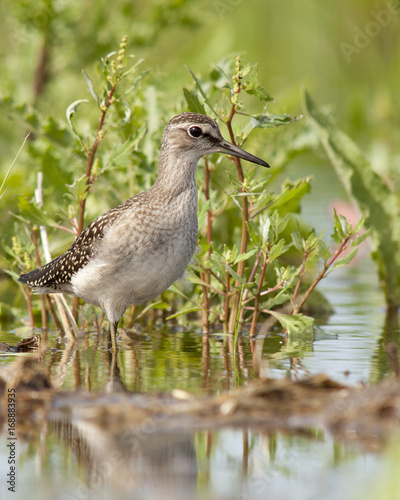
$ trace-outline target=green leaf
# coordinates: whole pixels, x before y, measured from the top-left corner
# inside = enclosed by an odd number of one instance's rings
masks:
[[[340,218],[341,216],[337,214],[336,209],[334,209],[334,228],[333,226],[334,231],[331,236],[336,243],[340,243],[345,237],[346,233],[343,230],[343,225]]]
[[[234,271],[226,262],[222,262],[222,264],[225,269],[231,276],[235,278],[235,280],[243,284],[245,284],[247,283],[244,277],[239,276],[239,274]]]
[[[171,305],[166,302],[162,301],[155,301],[157,302],[152,302],[146,305],[144,308],[137,317],[137,319],[138,319],[144,315],[148,310],[153,309],[160,309],[165,310],[169,308],[170,306]]]
[[[296,115],[282,114],[276,114],[265,112],[266,113],[251,116],[250,121],[251,129],[258,128],[266,129],[271,128],[276,128],[280,126],[289,124],[299,120],[302,118],[302,115],[294,116]]]
[[[332,255],[328,247],[325,242],[321,239],[319,239],[317,243],[317,254],[325,263]]]
[[[279,257],[289,249],[291,245],[286,245],[284,239],[282,239],[276,244],[272,245],[269,252],[268,253],[268,257],[271,263]]]
[[[166,320],[168,320],[187,314],[200,311],[203,309],[200,307],[195,307],[193,308],[188,309],[181,311],[180,311],[167,317]]]
[[[365,225],[372,230],[371,241],[374,248],[373,256],[377,262],[381,281],[386,295],[387,301],[392,304],[400,305],[400,207],[398,203],[398,193],[389,189],[386,183],[379,175],[375,173],[371,165],[353,141],[335,125],[330,115],[318,108],[309,94],[304,92],[304,104],[308,118],[328,158],[335,169],[338,178],[342,183],[352,201],[357,204],[365,220]]]
[[[358,233],[363,227],[364,229],[365,223],[365,216],[363,216],[358,222],[356,225],[355,230],[354,228],[354,233]]]
[[[268,309],[272,309],[272,308],[285,303],[289,301],[290,300],[290,296],[291,295],[287,294],[286,289],[283,289],[269,301],[265,303],[262,303],[260,309],[263,310]]]
[[[272,97],[269,94],[261,85],[257,83],[251,82],[244,86],[244,89],[246,93],[250,95],[254,95],[256,97],[260,100],[265,102],[269,102],[274,101]]]
[[[99,99],[94,89],[94,86],[92,81],[85,71],[82,68],[82,72],[88,87],[88,89],[90,93],[94,99],[97,104],[99,105]]]
[[[43,208],[40,208],[32,202],[21,196],[20,196],[18,200],[18,206],[23,217],[27,220],[33,225],[40,226],[44,226],[57,227],[56,222],[45,212]]]
[[[243,89],[247,94],[256,96],[260,100],[266,102],[273,102],[274,100],[266,90],[261,86],[259,82],[258,66],[256,63],[255,65],[247,64],[242,71],[242,78],[247,77],[242,84]]]
[[[250,221],[246,222],[249,235],[254,245],[258,247],[261,246],[262,242],[261,236],[255,232],[254,226]]]
[[[357,253],[358,249],[359,248],[353,248],[347,255],[339,259],[337,259],[331,267],[330,272],[334,270],[335,269],[342,267],[350,263],[353,259]]]
[[[142,138],[145,132],[145,126],[143,125],[138,131],[136,135],[130,137],[122,144],[113,148],[107,160],[107,168],[114,166],[118,166],[125,165],[127,161],[128,156],[131,154],[133,149],[135,148]]]
[[[371,229],[370,229],[365,232],[357,237],[351,244],[351,247],[355,247],[358,246],[371,235]]]
[[[283,328],[287,330],[289,335],[309,334],[313,332],[314,318],[302,315],[302,314],[291,315],[287,315],[270,310],[265,312],[267,312],[275,317],[279,321]]]
[[[120,128],[124,127],[129,122],[131,118],[132,112],[131,108],[128,102],[124,99],[119,99],[115,104],[118,108],[118,112],[123,115],[119,121],[114,125],[112,127],[113,129]]]
[[[70,192],[65,195],[71,194],[70,195],[72,194],[74,198],[77,202],[79,202],[86,198],[87,192],[87,179],[86,175],[82,175],[81,177],[75,179],[73,183],[71,184],[66,184]]]
[[[127,89],[125,93],[129,94],[135,90],[142,79],[143,79],[153,70],[149,69],[148,69],[139,74],[136,78],[134,78],[131,84]],[[124,74],[124,76],[125,76],[136,68],[138,64],[136,64],[136,66]],[[138,62],[140,63],[144,60],[142,59]]]
[[[188,107],[189,111],[206,115],[206,112],[204,106],[199,100],[199,99],[196,94],[195,94],[191,92],[185,88],[183,88],[184,97],[185,97]]]
[[[79,133],[73,124],[72,119],[73,114],[75,113],[80,104],[85,103],[89,102],[88,101],[87,99],[82,99],[84,100],[79,100],[75,101],[69,105],[66,111],[66,116],[69,124],[74,134],[78,139],[82,146],[83,146],[84,139],[83,138]]]
[[[297,229],[296,231],[292,231],[291,236],[293,242],[293,246],[300,252],[303,252],[304,249],[302,236],[301,235],[301,231],[298,222],[297,223]]]
[[[199,206],[198,221],[198,225],[200,229],[204,226],[208,211],[211,203],[210,200],[205,200],[207,201],[203,201]]]
[[[345,236],[348,236],[349,232],[350,230],[351,232],[351,227],[348,223],[346,219],[343,215],[339,215],[339,219],[342,231]]]
[[[262,211],[268,208],[269,210],[278,209],[280,216],[292,212],[297,213],[300,211],[300,202],[304,195],[310,191],[310,187],[311,177],[306,177],[308,178],[300,179],[296,182],[286,181],[283,186],[283,191],[270,202],[255,212],[252,216],[253,217]]]
[[[194,274],[193,274],[189,276],[188,279],[190,282],[191,283],[196,285],[205,286],[209,285],[209,284]],[[221,270],[223,269],[221,265]]]
[[[274,235],[275,237],[275,227],[271,227],[271,222],[272,222],[270,217],[266,217],[265,220],[261,220],[260,222],[261,228],[261,232],[262,238],[264,242],[269,243],[270,243],[272,238],[273,242],[275,240]]]
[[[234,263],[236,264],[241,261],[249,259],[251,257],[256,254],[258,250],[256,249],[254,249],[242,254],[240,254],[235,258]]]
[[[141,58],[137,60],[135,64],[134,64],[129,68],[125,70],[122,74],[122,78],[125,78],[132,73],[134,73],[138,68],[144,61],[146,59],[142,58]],[[136,78],[142,79],[145,76],[151,71],[151,67],[150,69],[145,70],[140,74]],[[136,56],[130,55],[129,58],[131,61],[136,58],[134,57]]]
[[[215,115],[215,116],[219,116],[217,112],[215,110],[206,94],[202,88],[199,81],[189,67],[185,65],[185,66],[190,73],[195,83],[195,84],[203,98],[205,102],[211,110]]]
[[[8,115],[22,123],[20,124],[26,128],[35,132],[37,136],[44,136],[50,141],[63,148],[69,148],[75,141],[65,124],[57,121],[54,118],[42,115],[35,109],[25,104],[20,105],[15,104],[12,98],[8,96],[0,99],[0,110],[3,114]]]

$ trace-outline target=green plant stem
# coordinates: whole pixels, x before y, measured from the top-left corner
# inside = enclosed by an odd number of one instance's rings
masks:
[[[226,272],[225,296],[224,310],[223,323],[224,332],[228,332],[228,326],[229,308],[230,288],[230,276],[228,272]]]
[[[266,271],[267,265],[269,261],[267,254],[266,254],[264,259],[263,268],[262,266],[258,287],[258,292],[256,296],[255,297],[255,301],[254,310],[250,331],[250,336],[254,336],[256,334],[256,330],[259,313],[260,300],[260,296],[264,280],[265,273]]]
[[[87,159],[86,171],[85,175],[86,179],[86,188],[84,196],[79,205],[78,230],[78,235],[81,233],[84,227],[84,219],[85,209],[87,194],[89,193],[90,187],[94,180],[91,174],[94,161],[97,150],[102,138],[100,133],[102,130],[107,112],[111,104],[114,93],[116,87],[116,83],[114,83],[109,91],[106,103],[102,110],[99,122],[95,140],[92,147],[89,152]]]
[[[3,195],[5,191],[5,185],[10,174],[21,153],[23,148],[31,134],[31,131],[29,131],[25,138],[16,155],[6,173],[1,184],[0,189],[0,200]]]
[[[47,317],[46,304],[45,297],[42,293],[40,297],[41,301],[41,308],[42,328],[47,331],[48,326],[47,321]],[[39,268],[41,264],[39,251],[37,239],[37,229],[33,229],[33,240],[35,252],[36,260],[36,264]]]
[[[240,299],[242,295],[243,291],[243,284],[240,290],[239,301],[239,307],[237,313],[237,317],[235,322],[234,339],[234,346],[233,351],[234,355],[235,371],[236,374],[236,356],[239,338],[240,331],[239,330],[240,321],[241,307],[241,301]]]

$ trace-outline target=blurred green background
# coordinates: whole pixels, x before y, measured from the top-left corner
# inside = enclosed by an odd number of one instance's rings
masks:
[[[3,100],[10,95],[17,104],[27,103],[65,123],[65,111],[71,102],[89,97],[81,70],[94,74],[100,58],[111,51],[116,50],[123,35],[129,35],[128,52],[145,59],[143,68],[153,68],[147,77],[160,94],[162,100],[176,102],[182,95],[182,87],[193,85],[185,64],[197,74],[207,71],[223,57],[229,54],[242,54],[246,62],[258,63],[261,83],[277,101],[269,106],[270,112],[298,114],[302,112],[301,88],[305,86],[320,105],[327,105],[336,116],[339,127],[354,138],[379,172],[392,183],[397,181],[400,158],[398,152],[400,57],[400,1],[340,0],[334,2],[257,0],[113,0],[38,0],[7,0],[0,3],[0,99],[0,124],[1,174],[3,178],[27,132],[26,125],[11,117]],[[23,152],[7,182],[7,190],[1,201],[4,216],[0,222],[0,230],[5,241],[9,241],[13,232],[12,219],[7,213],[18,211],[16,194],[32,195],[33,184],[25,181],[36,167]],[[326,160],[319,163],[331,180],[331,168]],[[94,123],[88,120],[87,131]]]
[[[244,53],[247,60],[259,63],[261,81],[279,103],[279,112],[290,110],[291,114],[300,111],[299,88],[304,85],[313,93],[319,102],[332,104],[340,118],[340,126],[352,134],[360,133],[368,145],[367,136],[389,141],[390,132],[399,122],[398,84],[400,75],[400,5],[399,1],[341,0],[333,2],[319,2],[315,0],[277,2],[272,0],[155,0],[145,1],[41,0],[37,2],[26,0],[5,0],[0,5],[1,94],[13,96],[17,101],[34,103],[42,110],[62,116],[68,105],[83,95],[81,68],[90,70],[100,57],[115,49],[124,33],[129,36],[129,47],[137,56],[146,58],[146,64],[154,70],[151,77],[168,94],[177,94],[190,80],[185,63],[198,74],[229,53]],[[15,148],[25,132],[7,123],[6,116],[1,116],[1,141],[2,157],[15,154]],[[35,95],[35,78],[44,46],[48,52],[47,81],[39,95]]]

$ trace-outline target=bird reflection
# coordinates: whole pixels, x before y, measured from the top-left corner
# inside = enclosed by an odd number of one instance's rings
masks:
[[[83,482],[78,480],[72,483],[69,494],[85,491],[89,498],[108,499],[142,498],[185,499],[193,496],[197,488],[198,469],[193,436],[187,433],[167,432],[157,432],[157,420],[152,416],[137,424],[126,426],[119,432],[113,432],[113,426],[94,424],[87,420],[74,424],[67,420],[57,422],[52,425],[58,438],[62,439],[75,456],[80,468],[85,473]]]

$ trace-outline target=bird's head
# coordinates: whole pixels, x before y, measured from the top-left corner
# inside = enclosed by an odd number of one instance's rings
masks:
[[[170,151],[173,151],[176,156],[186,157],[191,161],[196,162],[202,157],[209,154],[220,153],[235,156],[253,163],[261,165],[265,167],[269,167],[268,163],[236,146],[225,140],[222,136],[216,121],[207,116],[196,113],[186,112],[178,115],[171,119],[163,135],[163,147]]]

